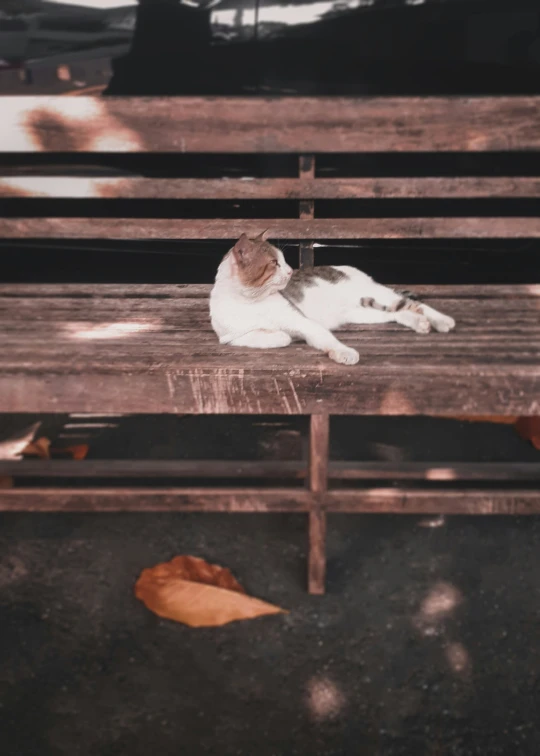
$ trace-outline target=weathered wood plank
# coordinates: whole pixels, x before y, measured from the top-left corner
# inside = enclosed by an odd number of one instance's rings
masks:
[[[48,512],[101,512],[146,511],[158,512],[203,511],[226,512],[308,512],[311,497],[310,493],[302,489],[252,489],[200,488],[196,489],[182,488],[136,488],[132,487],[100,488],[25,488],[0,489],[0,511],[9,512],[25,511]]]
[[[237,239],[243,232],[254,237],[269,227],[272,239],[388,239],[441,238],[455,239],[474,238],[540,238],[540,217],[521,217],[400,218],[321,218],[310,220],[290,219],[189,219],[91,218],[50,218],[0,218],[0,238],[115,239],[157,240],[162,239]]]
[[[310,490],[313,495],[313,504],[309,514],[309,549],[308,572],[308,588],[310,593],[316,595],[324,595],[325,587],[326,561],[326,516],[322,507],[324,496],[328,486],[329,441],[330,431],[330,417],[326,414],[311,415],[310,421],[309,440],[309,473],[307,482]]]
[[[532,96],[515,97],[433,98],[406,97],[374,98],[223,98],[216,97],[144,98],[2,97],[3,147],[5,152],[134,152],[138,151],[236,153],[259,152],[293,152],[482,151],[536,150],[540,148],[540,98]]]
[[[496,360],[492,365],[465,364],[441,371],[440,365],[426,370],[424,361],[412,360],[400,369],[381,368],[376,365],[360,366],[355,370],[341,366],[337,370],[329,363],[317,360],[318,368],[283,369],[272,365],[269,357],[264,367],[231,369],[221,366],[201,368],[168,369],[156,366],[150,369],[101,372],[80,371],[74,359],[70,371],[62,373],[54,367],[46,369],[30,364],[25,369],[0,371],[0,412],[79,412],[135,414],[142,413],[243,414],[310,414],[323,409],[331,414],[388,415],[430,414],[443,416],[462,415],[536,415],[540,413],[540,367],[538,363],[500,368]]]
[[[390,488],[392,489],[372,489],[368,491],[350,490],[331,491],[326,495],[325,506],[328,512],[351,513],[441,514],[462,515],[533,515],[540,514],[540,491],[515,489],[497,490],[462,489],[439,491]]]
[[[311,492],[301,489],[206,489],[126,487],[116,488],[51,488],[17,488],[0,490],[0,511],[9,512],[144,512],[205,511],[228,512],[308,512],[313,498]],[[457,515],[540,515],[540,494],[538,490],[524,489],[490,490],[464,489],[433,491],[418,489],[387,489],[378,488],[367,490],[335,490],[325,494],[324,507],[327,512],[342,513],[450,514]]]
[[[540,179],[535,177],[520,177],[362,178],[275,178],[265,179],[251,177],[211,179],[183,178],[179,179],[25,176],[0,178],[0,197],[41,197],[65,199],[70,198],[107,198],[233,200],[276,199],[302,200],[373,199],[415,199],[438,198],[454,199],[477,198],[540,198]]]
[[[447,287],[425,287],[431,303],[457,318],[458,326],[451,334],[421,336],[397,327],[344,328],[340,338],[361,352],[361,364],[351,367],[337,365],[302,343],[268,353],[220,346],[210,329],[206,299],[189,297],[185,289],[173,287],[136,287],[124,298],[121,286],[46,286],[44,299],[33,296],[41,287],[0,286],[0,327],[4,334],[0,359],[0,411],[43,412],[134,412],[316,414],[323,411],[338,414],[539,414],[540,330],[538,286],[500,287],[479,287],[482,297],[473,298],[475,287],[448,287],[454,298],[437,298]],[[505,318],[501,318],[501,298],[505,294],[517,297],[504,299]],[[205,294],[209,289],[197,287],[197,294]]]
[[[134,299],[158,300],[207,298],[211,289],[211,284],[153,284],[59,283],[0,283],[0,298],[10,298],[15,297],[44,299],[48,298],[89,299],[97,299],[110,298],[115,300]],[[540,298],[540,283],[531,284],[447,284],[443,285],[425,284],[399,284],[397,288],[403,288],[414,292],[426,298],[483,299],[495,299]]]
[[[312,492],[317,494],[322,493],[327,489],[328,477],[329,447],[329,427],[330,423],[329,416],[325,414],[317,414],[310,417],[309,452],[309,488]]]

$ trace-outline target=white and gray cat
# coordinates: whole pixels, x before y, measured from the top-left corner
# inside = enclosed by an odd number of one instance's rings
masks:
[[[440,332],[448,332],[456,325],[454,320],[430,307],[373,281],[369,276],[354,267],[344,266],[325,266],[293,271],[285,261],[282,252],[267,241],[266,232],[251,240],[244,233],[220,264],[210,298],[210,311],[212,324],[221,344],[262,349],[285,347],[293,340],[304,340],[315,349],[325,352],[335,362],[351,365],[360,361],[358,352],[339,341],[331,331],[349,324],[367,324],[397,322],[420,333],[428,333],[432,328]]]

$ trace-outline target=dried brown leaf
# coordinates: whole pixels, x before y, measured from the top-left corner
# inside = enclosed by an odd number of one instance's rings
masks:
[[[498,424],[503,424],[514,425],[519,418],[516,416],[475,416],[457,415],[450,418],[464,422],[472,422],[476,423],[478,422]]]
[[[86,444],[81,444],[58,448],[50,448],[50,454],[52,458],[70,458],[74,460],[84,460],[88,453],[90,447]]]
[[[517,422],[515,427],[518,434],[524,439],[531,442],[535,449],[540,450],[540,417],[531,416],[533,417],[520,417]]]
[[[168,562],[143,570],[135,586],[135,594],[146,606],[150,610],[161,617],[173,620],[193,627],[220,626],[233,621],[249,619],[271,614],[285,613],[283,609],[247,595],[230,571],[217,565],[212,565],[199,558],[190,556],[179,556]]]
[[[50,459],[50,445],[51,443],[49,439],[45,437],[41,437],[26,446],[22,453],[25,456],[36,456],[42,459]]]
[[[514,416],[453,416],[453,419],[471,422],[480,422],[513,425],[517,433],[525,440],[530,441],[535,448],[540,450],[540,417]]]

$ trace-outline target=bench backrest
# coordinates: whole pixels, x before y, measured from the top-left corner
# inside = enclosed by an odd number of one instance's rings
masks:
[[[540,198],[539,176],[379,177],[327,178],[316,175],[318,153],[492,153],[540,151],[540,97],[416,98],[105,98],[65,97],[6,97],[1,99],[0,153],[25,153],[24,167],[13,164],[0,170],[0,196],[31,202],[19,217],[0,217],[0,238],[182,239],[234,239],[244,232],[257,234],[270,225],[273,238],[302,240],[301,262],[311,265],[314,239],[403,238],[503,238],[540,237],[540,217],[411,217],[399,218],[315,217],[316,200],[343,200],[377,198],[422,199]],[[299,156],[297,178],[155,178],[86,175],[64,161],[63,175],[47,175],[47,164],[68,153],[210,153],[291,154]],[[298,217],[267,220],[232,218],[120,218],[91,208],[95,199],[229,200],[298,200]],[[85,217],[63,217],[66,198],[88,199]],[[40,196],[47,205],[35,202]]]

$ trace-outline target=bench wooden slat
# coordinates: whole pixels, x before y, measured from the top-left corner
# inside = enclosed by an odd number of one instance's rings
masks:
[[[188,97],[174,98],[2,97],[2,150],[6,152],[151,152],[266,153],[425,151],[507,151],[540,149],[540,98],[535,96],[493,97],[293,98],[244,98]]]
[[[485,198],[529,198],[540,197],[540,179],[534,177],[380,178],[325,178],[313,179],[275,178],[203,179],[195,178],[167,179],[133,178],[45,177],[34,176],[21,178],[0,179],[0,197],[41,197],[65,199],[78,198],[105,198],[233,200],[276,199],[302,200],[307,199],[366,199]]]
[[[159,285],[125,288],[137,298],[122,297],[120,286],[103,286],[103,294],[118,292],[117,297],[88,298],[101,290],[101,285],[47,285],[43,299],[31,296],[23,300],[11,295],[32,291],[30,285],[2,285],[0,292],[0,319],[4,333],[0,364],[0,410],[9,412],[222,413],[315,414],[322,409],[334,414],[539,414],[540,377],[540,300],[538,287],[492,287],[482,287],[483,297],[475,299],[468,296],[476,287],[450,287],[453,298],[444,298],[445,287],[426,287],[435,306],[440,301],[443,309],[456,318],[458,325],[454,333],[423,336],[395,327],[345,328],[341,337],[361,352],[360,365],[351,367],[337,365],[303,344],[266,352],[220,346],[209,327],[206,299],[170,296],[187,289]],[[500,315],[499,292],[518,295],[504,302],[510,306],[509,315]],[[196,287],[199,296],[205,289]]]
[[[312,493],[300,488],[279,489],[211,488],[206,489],[129,487],[95,488],[22,488],[0,489],[0,511],[51,512],[122,512],[126,511],[141,512],[205,511],[226,512],[308,512],[312,505]],[[325,493],[322,502],[322,511],[344,513],[451,514],[474,515],[531,515],[540,513],[540,495],[538,490],[514,488],[502,490],[492,489],[464,489],[432,490],[409,488],[375,488],[368,490],[354,490],[340,489]]]
[[[169,284],[65,283],[0,283],[0,307],[8,305],[13,298],[22,298],[40,300],[67,298],[73,307],[80,298],[96,302],[103,299],[113,299],[118,307],[123,300],[139,299],[149,302],[157,303],[171,299],[194,300],[204,300],[205,305],[211,289],[211,284]],[[444,286],[431,284],[400,284],[396,287],[409,290],[427,299],[435,298],[439,300],[451,298],[462,300],[540,298],[540,284],[445,284]],[[512,304],[505,302],[505,308]],[[61,306],[58,301],[55,306]]]
[[[183,219],[97,218],[0,218],[0,238],[25,238],[157,240],[162,239],[237,239],[243,232],[254,237],[269,227],[271,238],[276,239],[391,239],[434,238],[458,239],[467,238],[540,238],[540,217],[506,217],[484,218],[465,217],[457,218],[322,218],[310,220],[291,219]]]

